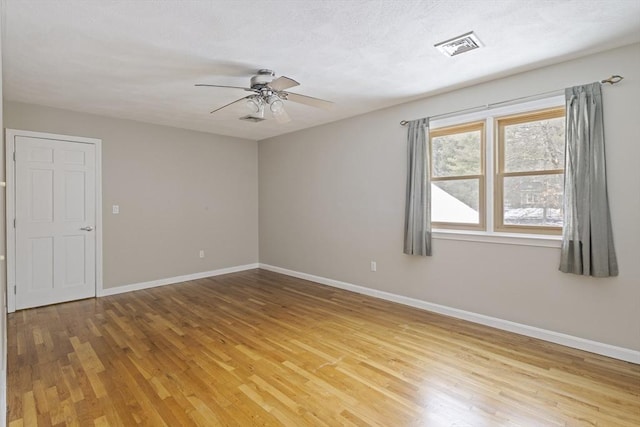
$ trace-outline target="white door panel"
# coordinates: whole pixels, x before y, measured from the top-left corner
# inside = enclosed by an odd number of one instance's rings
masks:
[[[96,196],[95,192],[96,164],[95,145],[84,143],[20,136],[15,136],[15,159],[16,274],[16,308],[20,309],[95,296],[96,241],[95,236],[96,214]]]

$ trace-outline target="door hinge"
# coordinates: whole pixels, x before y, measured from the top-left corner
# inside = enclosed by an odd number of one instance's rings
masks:
[[[17,285],[14,285],[14,295],[18,294],[17,293]]]
[[[14,217],[13,223],[13,227],[16,228],[16,220]]]
[[[16,159],[16,153],[14,150],[13,155],[13,160],[15,163]]]

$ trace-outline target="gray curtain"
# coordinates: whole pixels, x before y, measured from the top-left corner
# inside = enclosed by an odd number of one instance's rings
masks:
[[[601,90],[600,82],[565,89],[566,105],[566,129],[563,238],[561,253],[560,270],[567,273],[600,277],[618,276],[618,268],[613,241],[606,182],[605,150]]]
[[[430,183],[430,165],[428,145],[428,118],[408,122],[408,152],[407,185],[405,219],[404,253],[410,255],[431,256],[431,216]]]

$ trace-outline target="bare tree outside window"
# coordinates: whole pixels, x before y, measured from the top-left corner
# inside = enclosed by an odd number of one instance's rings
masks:
[[[563,214],[562,210],[565,124],[564,110],[560,108],[511,117],[498,119],[498,177],[497,181],[498,207],[496,228],[512,231],[545,232],[561,232]]]

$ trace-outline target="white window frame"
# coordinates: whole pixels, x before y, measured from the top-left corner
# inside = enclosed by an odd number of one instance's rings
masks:
[[[540,99],[491,108],[480,111],[430,120],[430,130],[485,120],[486,143],[485,148],[485,197],[486,209],[485,213],[486,231],[478,231],[451,229],[435,228],[431,231],[434,239],[471,241],[476,242],[559,248],[561,244],[562,236],[546,234],[532,234],[501,232],[495,231],[494,217],[495,201],[494,179],[496,171],[495,139],[497,130],[495,118],[505,116],[564,106],[565,100],[563,94]]]

